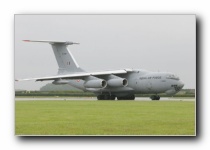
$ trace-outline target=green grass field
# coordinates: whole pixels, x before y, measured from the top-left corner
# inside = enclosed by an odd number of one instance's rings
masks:
[[[191,135],[195,135],[195,101],[86,101],[69,100],[65,101],[58,100],[56,101],[15,101],[15,134],[18,135]]]

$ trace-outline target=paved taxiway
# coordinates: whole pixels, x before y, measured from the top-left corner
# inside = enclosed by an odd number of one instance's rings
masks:
[[[31,100],[97,100],[96,97],[16,97],[15,100],[17,101],[21,101],[22,99],[22,101],[26,100],[30,101]],[[162,101],[195,101],[195,98],[189,97],[181,97],[183,98],[177,97],[163,97],[159,100]],[[148,97],[137,97],[136,96],[135,101],[150,101],[152,100]]]

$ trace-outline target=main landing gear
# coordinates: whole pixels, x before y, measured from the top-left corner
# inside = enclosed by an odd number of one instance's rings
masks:
[[[102,95],[98,95],[97,98],[99,100],[115,100],[116,96],[114,95],[110,95],[108,94],[104,95],[106,94]],[[127,96],[121,97],[117,97],[117,100],[134,100],[135,99],[135,95],[129,95]]]
[[[149,97],[153,100],[160,100],[160,96],[158,95],[153,95]]]
[[[118,100],[135,100],[135,95],[130,95],[122,97],[117,97]]]
[[[98,95],[97,98],[99,100],[115,100],[115,95],[110,95],[106,94],[108,95]]]

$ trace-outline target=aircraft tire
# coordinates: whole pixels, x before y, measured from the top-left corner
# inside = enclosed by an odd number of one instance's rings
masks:
[[[99,100],[104,100],[105,96],[104,98],[104,95],[98,95],[97,98]]]
[[[104,95],[104,100],[110,100],[111,96],[107,94],[108,95]]]
[[[121,97],[117,97],[118,100],[135,100],[135,95],[127,95],[129,96]]]
[[[115,95],[111,95],[110,98],[110,100],[115,100]]]
[[[122,97],[117,97],[117,100],[122,100]]]
[[[135,95],[131,95],[130,98],[130,100],[135,100]]]
[[[97,98],[99,100],[115,100],[116,96],[115,98],[115,95],[111,95],[107,94],[105,95],[98,95]]]
[[[153,95],[149,98],[151,98],[151,100],[160,100],[160,96],[158,95]]]

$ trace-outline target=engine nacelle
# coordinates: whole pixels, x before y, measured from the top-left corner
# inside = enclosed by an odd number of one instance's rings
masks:
[[[128,85],[128,83],[127,79],[119,78],[115,78],[113,79],[109,79],[107,82],[110,87],[124,87]]]
[[[89,80],[84,83],[84,87],[87,88],[105,88],[107,86],[107,82],[105,80],[99,79],[92,79],[94,80]]]
[[[53,81],[52,84],[59,85],[64,84],[68,84],[70,82],[67,80],[58,79],[58,80]]]

